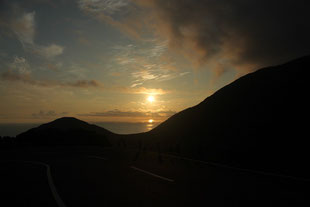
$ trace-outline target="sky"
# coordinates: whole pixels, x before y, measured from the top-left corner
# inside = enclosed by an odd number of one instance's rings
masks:
[[[160,122],[180,111],[197,104],[222,87],[242,76],[262,67],[278,64],[310,53],[310,2],[301,0],[290,1],[260,0],[220,0],[82,0],[0,0],[0,123],[40,123],[50,121],[63,116],[72,116],[89,122],[147,122],[151,119],[155,122]]]

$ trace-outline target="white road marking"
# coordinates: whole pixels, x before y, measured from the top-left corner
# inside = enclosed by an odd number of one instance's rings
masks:
[[[231,169],[241,171],[264,175],[278,177],[286,178],[291,179],[303,181],[308,182],[310,182],[310,179],[299,177],[274,173],[261,171],[254,170],[242,168],[234,167],[227,165],[212,162],[208,162],[194,159],[183,157],[167,154],[163,154],[164,156],[176,158],[200,163],[207,165],[210,165],[218,167]]]
[[[105,160],[109,160],[107,158],[96,156],[88,156],[88,158],[91,158]]]
[[[61,198],[58,193],[53,181],[51,173],[50,166],[47,164],[42,162],[36,161],[32,161],[14,160],[8,160],[3,162],[19,162],[35,164],[40,165],[44,165],[42,166],[46,167],[47,173],[47,177],[49,186],[51,190],[53,196],[55,200],[59,207],[66,207],[66,206]]]
[[[130,167],[133,169],[147,174],[161,179],[164,180],[171,182],[174,182],[174,180],[160,176],[156,174],[150,172],[137,168],[133,166]]]

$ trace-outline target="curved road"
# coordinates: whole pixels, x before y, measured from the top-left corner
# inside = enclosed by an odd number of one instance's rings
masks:
[[[135,152],[119,152],[111,150],[74,152],[55,151],[19,154],[15,160],[1,160],[2,166],[6,167],[0,176],[5,181],[11,182],[15,180],[29,183],[32,179],[34,184],[29,186],[30,190],[46,196],[46,206],[71,207],[87,206],[91,207],[100,206],[228,206],[264,206],[270,204],[276,206],[309,206],[309,180],[304,180],[294,177],[236,168],[172,155],[164,155],[159,159],[157,153],[143,152],[137,157]],[[42,206],[35,195],[30,196],[26,191],[18,191],[17,199],[21,199],[18,206]],[[40,169],[34,166],[43,166],[45,170],[45,177],[39,174]],[[14,179],[23,172],[23,179]],[[2,196],[8,192],[0,187]],[[48,194],[54,199],[55,204],[48,198]],[[23,204],[22,198],[27,198]],[[10,155],[1,157],[4,159]],[[47,185],[43,184],[47,180]]]

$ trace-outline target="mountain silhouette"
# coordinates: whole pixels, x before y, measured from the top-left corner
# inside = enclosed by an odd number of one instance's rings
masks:
[[[299,174],[310,175],[305,164],[309,162],[310,152],[308,137],[309,132],[307,120],[309,116],[309,84],[310,56],[305,56],[282,65],[260,69],[255,72],[246,75],[219,90],[196,106],[189,108],[174,115],[154,129],[147,133],[139,135],[137,139],[144,141],[144,145],[156,147],[163,151],[182,154],[186,156],[238,166]]]
[[[88,123],[72,117],[64,117],[55,120],[49,123],[43,124],[38,127],[29,130],[23,133],[19,134],[16,138],[18,142],[23,143],[38,145],[102,145],[106,146],[110,144],[108,137],[113,135],[113,133],[105,129],[95,125],[89,124]]]
[[[256,169],[287,174],[309,177],[310,171],[307,166],[310,156],[308,121],[309,113],[309,82],[310,56],[306,56],[281,65],[261,69],[240,78],[219,90],[196,106],[184,110],[174,115],[149,132],[129,135],[118,135],[99,127],[74,118],[65,117],[29,130],[15,137],[19,143],[28,143],[40,145],[113,145],[127,148],[134,147],[140,150],[144,149],[173,154],[186,157],[209,161],[250,169]]]

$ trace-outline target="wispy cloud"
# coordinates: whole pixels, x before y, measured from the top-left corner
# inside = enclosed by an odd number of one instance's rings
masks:
[[[165,69],[165,67],[160,64],[156,65],[156,64],[152,65],[144,65],[145,69],[140,71],[132,72],[131,74],[134,80],[132,86],[133,87],[135,87],[137,85],[141,85],[145,82],[151,80],[158,81],[158,82],[170,80],[187,74],[190,72],[183,73],[185,72],[180,73],[173,71],[172,71]]]
[[[94,15],[103,12],[111,15],[121,10],[125,7],[129,5],[129,1],[127,0],[80,0],[78,3],[79,6],[83,11],[88,12]]]
[[[134,20],[133,16],[136,16],[140,12],[136,6],[131,0],[80,0],[78,3],[80,9],[86,14],[100,21],[104,22],[113,26],[118,29],[122,32],[136,39],[141,39],[141,34],[138,29],[141,27],[141,21],[144,21],[141,18]],[[130,16],[132,18],[126,18]]]
[[[132,81],[131,83],[131,87],[135,87],[143,85],[146,81],[156,81],[158,82],[170,80],[184,75],[190,72],[182,72],[178,71],[175,67],[175,63],[170,61],[166,61],[161,58],[166,53],[168,45],[166,41],[152,41],[151,43],[144,46],[139,46],[131,44],[124,46],[118,46],[114,47],[116,54],[114,60],[119,65],[122,70],[128,70],[132,71],[131,74]]]
[[[9,23],[11,28],[21,43],[25,46],[26,44],[30,44],[30,45],[34,44],[35,30],[35,11],[27,13],[28,12],[24,12],[11,19]],[[17,11],[16,8],[14,13],[18,12]]]
[[[120,57],[126,59],[131,59],[134,61],[140,57],[143,57],[147,59],[152,60],[158,58],[159,58],[167,51],[168,47],[168,43],[169,42],[161,40],[153,39],[151,40],[146,42],[146,44],[140,45],[139,46],[134,44],[122,45],[117,45],[112,48],[117,51],[118,55],[117,57]],[[133,61],[128,61],[131,62]]]
[[[168,41],[165,41],[157,42],[157,40],[154,40],[156,41],[152,41],[155,43],[153,47],[151,48],[150,48],[148,56],[150,58],[159,57],[165,53],[168,47]]]
[[[4,20],[0,21],[0,28],[5,30],[9,33],[13,33],[13,34],[18,40],[22,45],[25,50],[38,55],[42,57],[50,59],[57,56],[62,54],[64,50],[64,47],[56,44],[43,45],[35,43],[36,29],[36,20],[35,22],[36,12],[34,11],[28,12],[22,9],[18,4],[13,4],[15,5],[11,5],[10,13],[1,15]]]
[[[33,46],[33,52],[37,54],[48,59],[49,59],[53,58],[62,54],[64,50],[64,47],[56,44],[50,44],[52,45],[44,46]]]
[[[23,57],[21,57],[15,56],[13,62],[9,64],[10,70],[14,71],[19,74],[30,74],[31,72],[30,66],[27,60]]]

